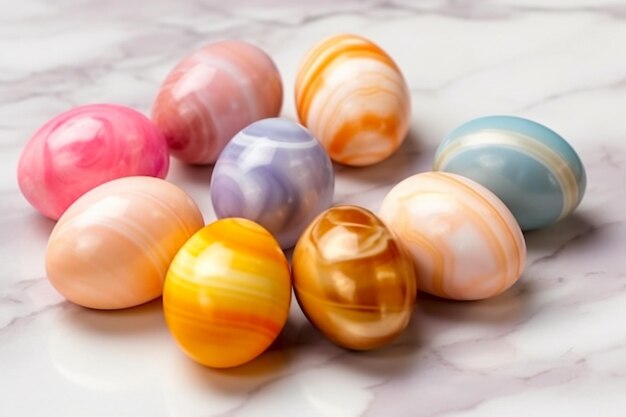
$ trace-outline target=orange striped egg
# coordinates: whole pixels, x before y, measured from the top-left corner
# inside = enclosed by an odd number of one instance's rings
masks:
[[[391,342],[405,330],[408,325],[415,305],[416,285],[412,262],[402,245],[383,223],[371,211],[355,206],[336,206],[325,211],[314,220],[301,236],[294,251],[292,274],[295,294],[299,304],[308,319],[331,340],[342,347],[358,350],[368,350],[383,346]]]
[[[181,249],[172,263],[167,275],[163,297],[165,318],[170,331],[182,350],[195,361],[209,367],[224,368],[241,365],[255,358],[268,348],[277,337],[287,320],[291,297],[291,281],[288,263],[278,243],[267,230],[250,220],[234,218],[226,218],[215,222],[198,231]]]
[[[356,166],[371,165],[387,158],[401,145],[408,131],[410,120],[410,94],[405,80],[397,65],[387,53],[370,41],[358,36],[345,34],[331,37],[314,46],[305,57],[298,71],[295,88],[296,107],[300,121],[323,143],[332,159],[339,163]]]
[[[51,284],[67,299],[82,306],[99,309],[118,309],[132,307],[159,297],[162,293],[166,273],[173,258],[185,241],[204,225],[202,214],[190,197],[181,189],[167,181],[150,177],[127,177],[108,182],[90,190],[73,203],[60,218],[49,239],[46,254],[46,271]]]
[[[449,299],[464,300],[485,299],[501,293],[513,285],[522,274],[526,257],[526,247],[521,230],[510,211],[492,192],[472,180],[453,174],[438,172],[428,172],[412,176],[397,184],[387,195],[383,201],[380,216],[399,236],[413,257],[419,289],[432,294]]]

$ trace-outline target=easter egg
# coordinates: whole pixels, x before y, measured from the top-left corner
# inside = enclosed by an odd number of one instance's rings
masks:
[[[382,219],[399,237],[412,256],[419,289],[434,295],[454,300],[476,300],[492,297],[503,292],[512,286],[522,274],[526,257],[526,247],[522,233],[512,214],[502,202],[486,188],[471,180],[454,174],[439,172],[428,172],[411,176],[393,187],[384,199],[379,214]]]
[[[91,189],[113,179],[130,176],[152,176],[162,178],[166,176],[169,164],[169,154],[164,138],[148,118],[131,108],[110,104],[97,104],[76,107],[53,118],[41,127],[31,138],[21,153],[18,168],[18,180],[21,191],[30,204],[47,217],[56,221],[76,199]]]
[[[292,274],[294,289],[299,305],[310,322],[336,344],[349,349],[366,350],[383,346],[397,337],[408,325],[414,308],[416,293],[416,282],[411,258],[393,233],[371,211],[355,206],[337,206],[329,209],[318,216],[305,231],[294,249]]]
[[[491,116],[473,120],[462,125],[449,134],[440,145],[435,156],[434,169],[458,174],[470,178],[492,191],[508,206],[523,230],[537,229],[555,223],[573,211],[582,200],[586,186],[586,176],[584,166],[573,148],[559,135],[543,125],[521,118],[509,116]]]
[[[404,140],[410,124],[410,96],[407,84],[399,68],[389,55],[378,46],[365,38],[346,34],[331,37],[314,46],[305,57],[298,71],[295,88],[296,107],[299,119],[324,145],[333,161],[343,164],[357,166],[371,165],[383,160],[395,152]]]
[[[173,156],[187,163],[196,164],[213,164],[228,141],[239,131],[254,121],[279,115],[282,104],[282,82],[277,67],[269,56],[259,48],[242,41],[229,40],[212,43],[184,58],[169,74],[161,86],[153,107],[152,117],[155,123],[163,132]]]
[[[168,272],[163,293],[163,304],[166,322],[172,335],[181,349],[193,360],[206,366],[218,368],[234,367],[250,361],[265,351],[276,338],[286,323],[291,299],[291,282],[288,262],[277,242],[266,229],[247,219],[227,218],[210,224],[199,231],[182,247],[172,263]]]
[[[317,139],[301,126],[286,119],[274,118],[255,122],[238,133],[226,147],[220,156],[213,171],[211,185],[211,197],[217,218],[240,217],[255,221],[270,231],[285,249],[292,247],[306,226],[322,211],[331,205],[334,189],[334,175],[331,161]]]
[[[115,180],[96,187],[79,198],[61,217],[52,232],[47,246],[45,262],[49,281],[66,299],[83,306],[98,309],[117,309],[135,306],[159,297],[162,293],[163,285],[169,265],[183,243],[203,226],[202,214],[188,195],[178,187],[166,181],[150,177],[128,177]]]

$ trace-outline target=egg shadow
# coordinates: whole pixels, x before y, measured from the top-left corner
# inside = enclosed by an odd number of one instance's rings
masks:
[[[401,181],[417,173],[432,170],[432,157],[435,149],[424,149],[422,139],[414,129],[408,133],[407,138],[396,152],[388,158],[376,164],[370,166],[354,167],[334,163],[335,175],[335,195],[333,201],[334,205],[350,204],[364,207],[376,212],[385,196],[391,188]]]
[[[101,310],[82,307],[70,304],[65,308],[63,320],[65,325],[72,327],[77,331],[86,330],[92,332],[105,333],[114,337],[122,337],[125,335],[131,335],[134,337],[138,334],[151,333],[157,331],[161,331],[165,329],[162,306],[162,300],[160,298],[138,306],[124,309],[112,310]]]
[[[344,348],[332,342],[308,320],[297,304],[291,312],[287,330],[284,334],[283,339],[276,345],[276,349],[283,349],[285,346],[297,355],[307,352],[314,352],[315,356],[326,358],[324,364],[332,360],[332,364],[337,364],[357,374],[364,374],[387,378],[397,377],[406,373],[411,372],[409,364],[414,364],[421,352],[422,340],[422,333],[419,328],[420,322],[413,317],[404,331],[386,345],[374,349],[363,351]]]
[[[26,222],[27,222],[29,235],[33,234],[32,235],[33,238],[42,239],[48,239],[57,222],[51,219],[37,213],[33,212],[24,217]]]
[[[260,355],[251,361],[235,367],[220,369],[207,367],[194,362],[180,353],[173,363],[176,368],[172,370],[184,385],[191,384],[198,389],[215,394],[234,396],[243,395],[255,390],[285,374],[290,365],[297,357],[299,352],[303,347],[299,340],[303,319],[297,305],[292,304],[286,324],[272,344]],[[291,302],[295,303],[295,299]]]
[[[235,367],[222,369],[206,367],[191,360],[180,353],[174,362],[176,367],[175,372],[186,381],[192,381],[195,386],[211,392],[216,392],[226,395],[244,394],[256,390],[262,385],[277,378],[282,375],[294,358],[294,353],[292,349],[285,349],[280,342],[275,342],[271,347],[256,358],[249,362]]]
[[[429,171],[432,167],[432,158],[434,154],[434,150],[424,149],[422,137],[414,130],[410,130],[406,138],[399,148],[389,157],[382,161],[372,165],[359,167],[350,166],[337,163],[333,163],[335,169],[335,173],[338,178],[345,178],[355,182],[373,185],[389,184],[396,183],[415,173],[422,171]]]
[[[518,323],[526,319],[530,313],[534,295],[536,291],[536,285],[525,275],[519,279],[517,283],[503,293],[489,299],[471,301],[451,300],[438,297],[421,292],[417,304],[417,308],[423,327],[440,326],[445,327],[462,325],[466,323],[478,323],[500,327]]]
[[[209,223],[216,218],[211,199],[210,187],[214,165],[190,165],[174,159],[173,158],[167,180],[175,184],[188,193],[196,203],[202,212],[204,217],[205,223]]]
[[[419,313],[414,311],[413,316],[406,329],[396,338],[386,345],[378,348],[365,351],[356,351],[343,349],[345,353],[341,360],[342,365],[356,373],[369,375],[387,380],[401,378],[413,374],[420,365],[421,360],[427,355],[426,342],[421,328],[422,324],[418,317]]]
[[[211,181],[214,165],[195,165],[187,164],[175,159],[171,159],[170,169],[168,173],[167,180],[179,185],[184,184],[199,185],[208,187]]]
[[[607,231],[611,224],[601,224],[594,220],[586,213],[573,212],[570,216],[554,224],[544,228],[532,231],[524,232],[526,243],[529,253],[545,253],[546,255],[539,258],[542,263],[555,257],[567,247],[571,245],[581,245],[592,246],[603,240],[603,236]]]

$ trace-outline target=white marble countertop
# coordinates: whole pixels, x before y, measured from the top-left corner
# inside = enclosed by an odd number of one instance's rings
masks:
[[[1,414],[8,416],[406,416],[625,416],[626,407],[626,68],[626,1],[579,0],[425,1],[398,0],[358,1],[310,0],[150,1],[24,0],[3,5],[0,17],[0,400]],[[396,59],[410,83],[413,102],[412,130],[408,141],[393,158],[369,169],[339,169],[335,202],[359,204],[375,210],[391,186],[410,174],[430,169],[434,149],[446,133],[469,118],[503,112],[534,119],[557,130],[574,145],[586,165],[588,176],[587,196],[575,214],[553,227],[527,235],[529,257],[525,275],[510,291],[490,301],[458,303],[421,296],[410,329],[393,346],[369,353],[349,353],[330,344],[305,320],[295,303],[286,329],[270,351],[249,365],[228,371],[213,371],[192,363],[176,348],[163,323],[160,301],[118,313],[92,311],[65,303],[46,281],[42,255],[53,223],[39,216],[23,199],[17,188],[16,169],[19,151],[36,128],[52,116],[72,106],[92,102],[117,102],[148,111],[161,79],[182,56],[211,40],[233,37],[253,41],[273,55],[282,73],[286,91],[283,115],[294,117],[293,83],[296,66],[306,50],[323,37],[341,31],[363,34],[380,44]],[[168,178],[194,195],[209,222],[214,217],[208,192],[210,168],[189,168],[175,162]]]

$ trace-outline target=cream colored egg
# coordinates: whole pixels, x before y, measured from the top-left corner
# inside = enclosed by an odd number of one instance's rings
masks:
[[[159,297],[162,293],[165,276],[173,257],[188,238],[203,226],[203,218],[197,206],[185,192],[176,186],[163,180],[149,177],[128,177],[106,183],[91,190],[78,199],[62,216],[51,234],[46,251],[46,268],[49,280],[56,289],[69,300],[82,306],[99,309],[117,309],[135,306]]]
[[[419,289],[438,296],[458,300],[473,300],[489,298],[505,291],[519,279],[523,271],[526,257],[526,248],[523,235],[514,217],[504,204],[490,191],[476,182],[454,174],[439,172],[428,172],[411,176],[395,186],[384,199],[379,215],[398,236],[412,256]]]

